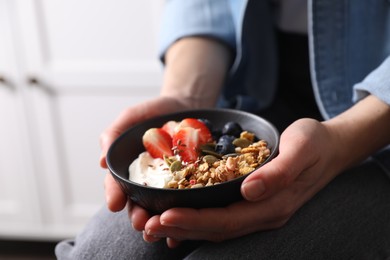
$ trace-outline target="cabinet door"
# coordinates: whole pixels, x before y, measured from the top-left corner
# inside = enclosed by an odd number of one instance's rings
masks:
[[[36,170],[33,162],[29,140],[30,133],[25,120],[25,108],[23,100],[23,94],[18,86],[18,73],[16,63],[14,34],[12,32],[12,24],[9,7],[6,0],[0,0],[0,108],[0,237],[20,236],[34,233],[38,228],[40,224],[40,207],[37,197],[36,180],[34,176]]]
[[[26,79],[30,84],[28,89],[32,105],[31,114],[34,119],[32,127],[37,135],[33,141],[39,155],[36,163],[40,169],[38,175],[40,188],[48,195],[39,198],[45,207],[44,221],[51,231],[61,235],[71,235],[80,229],[87,220],[104,202],[103,178],[106,172],[99,167],[98,162],[100,153],[99,140],[100,133],[111,123],[123,108],[158,95],[161,81],[161,68],[157,56],[157,44],[156,40],[161,2],[153,0],[144,1],[66,0],[22,0],[13,2],[18,13],[20,37],[24,58],[22,69]]]

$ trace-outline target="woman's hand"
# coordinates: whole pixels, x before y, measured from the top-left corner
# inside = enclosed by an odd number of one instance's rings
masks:
[[[196,209],[184,208],[174,208],[152,217],[145,224],[145,232],[144,239],[152,242],[159,238],[168,237],[168,246],[173,247],[178,245],[178,241],[185,240],[199,240],[220,241],[237,237],[257,231],[272,229],[283,226],[298,209],[333,179],[338,174],[348,167],[362,160],[374,152],[390,143],[390,106],[374,96],[368,96],[344,113],[330,120],[321,123],[311,119],[301,119],[292,124],[282,133],[278,156],[246,178],[241,187],[241,192],[246,200],[235,203],[225,208]]]
[[[107,168],[106,157],[107,152],[110,146],[115,139],[128,128],[136,123],[141,122],[147,119],[161,114],[165,114],[177,111],[188,109],[188,103],[182,102],[176,98],[166,97],[160,97],[149,101],[144,102],[132,107],[130,107],[123,111],[113,123],[101,134],[100,141],[102,152],[101,151],[100,164],[102,168]],[[107,173],[105,180],[105,188],[106,200],[108,207],[111,211],[120,211],[125,207],[127,200],[126,196],[123,193],[119,186],[113,178],[110,173]]]
[[[184,208],[176,208],[165,211],[163,214],[151,217],[146,223],[144,238],[148,241],[154,241],[160,237],[169,237],[175,240],[199,240],[220,241],[237,237],[257,231],[278,228],[285,224],[294,213],[307,201],[337,175],[338,170],[332,163],[335,155],[333,151],[337,141],[322,123],[309,119],[302,119],[291,125],[281,136],[280,153],[276,158],[246,178],[241,189],[246,200],[235,203],[225,208],[196,209]]]
[[[101,135],[100,142],[102,151],[101,153],[100,164],[103,168],[107,168],[106,161],[106,154],[113,141],[130,126],[143,121],[154,116],[180,111],[187,109],[213,107],[218,97],[226,75],[232,60],[231,50],[220,42],[210,38],[200,37],[187,37],[179,40],[172,45],[167,52],[165,58],[166,65],[164,73],[164,79],[163,86],[161,90],[160,97],[142,103],[124,110],[118,117]],[[123,209],[126,205],[127,199],[120,189],[118,184],[114,180],[111,174],[107,174],[105,180],[105,191],[108,208],[113,211],[118,211]],[[129,205],[129,215],[137,215],[148,216],[146,213],[138,214],[137,206]],[[143,229],[142,223],[147,221],[139,221],[138,217],[134,217],[133,224],[138,231]]]

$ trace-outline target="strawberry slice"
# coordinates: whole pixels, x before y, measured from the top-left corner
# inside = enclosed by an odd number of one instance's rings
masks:
[[[180,155],[182,161],[190,163],[194,162],[198,159],[199,153],[199,146],[201,143],[200,136],[201,130],[190,127],[180,127],[174,135],[172,139],[174,153]]]
[[[172,138],[167,132],[160,128],[152,128],[147,130],[144,134],[142,138],[143,144],[147,152],[154,158],[159,158],[163,159],[164,155],[168,156],[172,156],[173,155],[172,146]]]
[[[173,121],[169,121],[164,124],[161,128],[164,130],[172,137],[176,131],[178,127],[179,123],[180,122],[178,122],[171,120]]]
[[[202,145],[204,143],[207,143],[212,141],[212,135],[210,131],[206,125],[202,122],[197,119],[193,118],[185,118],[187,119],[183,119],[179,124],[178,128],[191,127],[200,130],[199,137],[201,141]]]

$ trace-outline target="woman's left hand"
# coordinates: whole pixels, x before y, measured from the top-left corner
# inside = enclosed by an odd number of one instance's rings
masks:
[[[235,203],[223,208],[206,208],[202,209],[182,208],[169,209],[160,215],[152,216],[146,223],[144,229],[144,240],[152,242],[162,238],[167,238],[168,246],[173,247],[179,245],[177,241],[188,240],[197,240],[220,241],[237,237],[257,231],[273,229],[283,226],[298,209],[334,178],[341,169],[334,163],[336,154],[334,150],[337,146],[337,137],[323,123],[310,119],[301,119],[289,126],[281,136],[279,151],[279,155],[274,159],[248,176],[242,184],[241,191],[246,200]]]

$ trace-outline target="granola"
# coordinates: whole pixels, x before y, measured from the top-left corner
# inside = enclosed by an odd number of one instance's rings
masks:
[[[236,146],[236,153],[223,156],[219,158],[204,151],[206,154],[199,157],[199,159],[193,163],[186,164],[180,161],[177,157],[173,156],[165,158],[166,163],[170,166],[175,165],[175,167],[170,167],[173,177],[171,181],[167,183],[167,188],[177,189],[196,188],[214,185],[234,179],[247,174],[253,171],[263,163],[270,156],[270,150],[267,145],[267,142],[263,140],[253,142],[253,135],[248,132],[244,132],[240,138],[246,138],[250,136],[250,144],[245,147]]]

